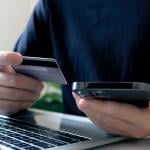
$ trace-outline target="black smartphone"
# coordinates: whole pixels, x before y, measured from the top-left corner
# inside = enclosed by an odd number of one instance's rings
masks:
[[[19,65],[13,65],[13,67],[17,73],[23,74],[37,79],[43,81],[50,81],[62,84],[67,84],[67,82],[62,72],[55,59],[49,58],[33,57],[31,57],[23,56],[23,62]]]
[[[72,86],[72,91],[74,92],[82,98],[89,99],[105,100],[114,101],[131,104],[140,107],[147,107],[149,106],[150,94],[150,84],[141,82],[74,82]]]

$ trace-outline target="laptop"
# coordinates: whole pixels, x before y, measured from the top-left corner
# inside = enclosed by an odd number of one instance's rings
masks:
[[[18,115],[14,117],[10,117],[0,116],[0,150],[61,150],[78,150],[87,149],[114,142],[120,141],[126,138],[121,137],[112,136],[98,129],[86,118],[82,117],[78,117],[67,115],[63,115],[51,113],[50,112],[46,113],[45,112],[38,113],[32,110],[32,114],[31,111],[24,112],[22,116]],[[39,58],[23,56],[23,61],[21,65],[15,65],[13,66],[16,72],[30,76],[38,79],[42,81],[51,81],[63,84],[67,84],[66,80],[55,59],[47,58]]]
[[[79,150],[88,149],[103,145],[125,140],[125,137],[113,136],[108,134],[101,130],[96,128],[88,118],[69,115],[64,115],[62,114],[36,110],[37,109],[32,109],[16,115],[11,117],[0,116],[0,150],[61,150]]]

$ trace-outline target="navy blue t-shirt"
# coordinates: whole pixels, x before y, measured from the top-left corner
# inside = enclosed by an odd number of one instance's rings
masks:
[[[23,54],[23,55],[39,57],[51,57],[56,59],[69,83],[67,86],[62,86],[65,109],[65,113],[78,114],[82,114],[77,108],[73,99],[71,91],[71,86],[73,81],[142,81],[149,82],[150,80],[150,36],[150,0],[40,0],[33,13],[25,30],[20,37],[16,45],[15,50]]]

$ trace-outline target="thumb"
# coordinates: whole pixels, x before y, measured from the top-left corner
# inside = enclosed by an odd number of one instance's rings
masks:
[[[21,54],[14,52],[9,52],[1,51],[0,54],[0,66],[8,65],[12,66],[10,65],[14,65],[21,64],[21,63],[23,60],[23,58]]]

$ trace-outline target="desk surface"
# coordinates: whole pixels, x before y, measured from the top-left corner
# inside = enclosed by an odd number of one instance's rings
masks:
[[[150,150],[150,139],[148,138],[144,138],[146,139],[136,140],[128,140],[120,142],[107,145],[98,147],[91,150],[121,150],[119,149],[124,150]],[[81,117],[80,117],[69,115],[57,113],[45,111],[34,109],[30,109],[25,113],[21,113],[18,115],[16,115],[20,117],[23,118],[21,117],[27,118],[31,115],[33,115],[35,113],[39,113],[43,115],[48,118],[49,118],[49,116],[61,118],[61,117],[72,118],[74,117],[76,119],[81,119]]]

